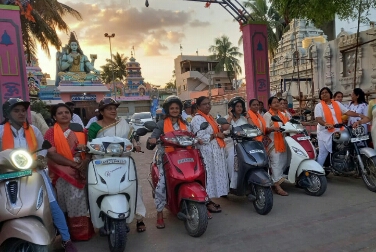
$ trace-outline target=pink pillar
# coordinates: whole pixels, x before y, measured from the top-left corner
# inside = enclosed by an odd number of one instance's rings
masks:
[[[11,5],[0,5],[0,92],[1,90],[0,99],[0,107],[9,98],[15,97],[20,98],[25,100],[29,100],[29,93],[27,83],[26,69],[23,45],[21,29],[20,14],[19,7]],[[0,110],[0,121],[3,119],[2,114],[2,110]]]
[[[267,27],[265,24],[257,23],[249,24],[243,27],[243,36],[244,58],[245,65],[246,85],[246,92],[248,101],[254,98],[256,98],[264,102],[265,107],[267,107],[267,101],[270,96],[269,64],[268,61],[267,32]]]

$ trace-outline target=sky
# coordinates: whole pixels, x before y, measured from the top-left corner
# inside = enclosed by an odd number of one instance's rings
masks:
[[[108,38],[104,37],[104,33],[110,34],[115,33],[115,37],[111,41],[113,55],[117,52],[130,58],[132,49],[134,45],[136,61],[140,63],[143,76],[146,82],[162,86],[171,80],[174,67],[174,60],[181,52],[186,55],[196,55],[197,50],[199,55],[209,55],[208,48],[214,44],[214,39],[223,35],[228,36],[233,45],[238,46],[238,41],[241,35],[238,23],[234,21],[231,15],[219,5],[213,4],[208,8],[204,8],[205,3],[179,0],[149,0],[150,7],[146,8],[144,0],[121,0],[103,1],[89,0],[73,1],[59,0],[64,3],[82,13],[83,21],[78,21],[69,15],[64,18],[71,30],[75,32],[81,47],[85,55],[98,54],[94,67],[100,71],[100,66],[105,64],[106,58],[110,58],[110,48]],[[38,53],[39,64],[43,72],[50,74],[51,80],[55,79],[56,67],[56,51],[55,47],[50,47],[50,58],[40,49]],[[69,34],[58,32],[64,46],[69,41]],[[240,62],[244,72],[244,59],[240,58]],[[240,51],[243,52],[242,45],[239,45]],[[181,45],[183,49],[179,50]]]

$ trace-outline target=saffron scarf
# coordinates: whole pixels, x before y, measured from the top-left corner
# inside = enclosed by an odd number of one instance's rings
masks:
[[[259,113],[255,113],[251,110],[249,110],[248,113],[251,119],[255,126],[259,128],[265,136],[266,132],[266,123],[264,119]],[[263,137],[264,136],[259,136],[255,138],[258,141],[262,141]]]
[[[3,135],[2,146],[3,150],[10,149],[14,149],[14,138],[10,123],[8,121],[4,126],[4,131]],[[24,122],[23,127],[25,134],[26,141],[29,149],[29,151],[33,152],[37,150],[38,146],[37,140],[33,129],[30,125],[29,128],[26,123],[25,124]]]
[[[66,158],[70,160],[74,160],[73,157],[72,151],[65,136],[63,131],[58,123],[55,123],[54,128],[54,140],[57,153],[58,153]]]
[[[286,151],[286,147],[284,142],[283,135],[281,132],[274,132],[274,139],[275,151],[281,153]],[[272,116],[274,115],[278,115],[278,117],[282,120],[283,124],[287,123],[288,121],[288,119],[281,113],[283,112],[278,111],[277,114],[272,111],[272,109],[270,109],[269,112]],[[275,127],[279,127],[279,123],[277,122],[273,122],[273,126]]]
[[[321,105],[322,105],[325,118],[325,121],[330,124],[334,125],[334,120],[332,114],[328,105],[323,101],[321,101]],[[339,104],[333,100],[331,100],[337,121],[340,125],[342,122],[342,115]],[[335,131],[334,127],[333,129],[328,129],[329,132],[333,132]],[[343,128],[342,126],[341,131]]]
[[[216,134],[220,132],[217,124],[215,120],[211,115],[207,115],[202,112],[203,111],[198,110],[197,113],[203,117],[205,118],[205,120],[209,123],[213,130],[213,133]],[[216,139],[221,149],[225,147],[225,143],[224,140],[218,137],[216,137]]]
[[[163,132],[165,133],[170,132],[175,130],[172,123],[172,119],[169,117],[165,119],[164,122]],[[178,121],[180,130],[187,130],[187,127],[185,123],[179,118]]]

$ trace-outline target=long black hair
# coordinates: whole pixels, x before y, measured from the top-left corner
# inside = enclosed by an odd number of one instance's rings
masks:
[[[334,93],[333,98],[335,99],[338,94],[342,94],[340,95],[344,96],[342,92],[340,91],[338,91]]]
[[[363,104],[361,103],[369,104],[366,102],[365,95],[364,91],[360,88],[355,88],[353,91],[353,92],[357,97],[358,95],[357,102],[359,104]]]
[[[278,97],[274,96],[273,96],[269,98],[268,101],[268,106],[270,107],[274,99],[277,99],[279,101]]]

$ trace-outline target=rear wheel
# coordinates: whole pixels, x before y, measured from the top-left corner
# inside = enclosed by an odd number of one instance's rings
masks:
[[[363,154],[362,153],[361,157],[364,165],[365,173],[362,172],[362,178],[368,189],[373,192],[376,192],[376,157],[368,157]]]
[[[323,175],[319,175],[311,173],[310,172],[309,177],[312,183],[312,186],[304,188],[306,193],[307,194],[313,196],[320,196],[326,191],[327,185],[327,180],[325,176]]]
[[[108,240],[109,246],[111,252],[123,252],[125,249],[126,244],[127,240],[127,227],[126,220],[116,220],[108,218],[107,220],[109,225],[110,233],[108,236]]]
[[[11,239],[7,241],[6,242],[0,249],[0,251],[15,252],[48,252],[48,247],[46,246],[34,244],[27,241],[22,240],[18,239]]]
[[[253,185],[256,198],[256,200],[252,202],[257,213],[261,215],[265,215],[269,213],[272,209],[273,205],[273,195],[271,187],[264,187],[257,185]]]
[[[196,237],[200,237],[206,230],[208,223],[208,214],[206,205],[204,203],[192,202],[186,202],[187,208],[187,214],[188,218],[186,219],[184,223],[186,229],[190,236]]]

